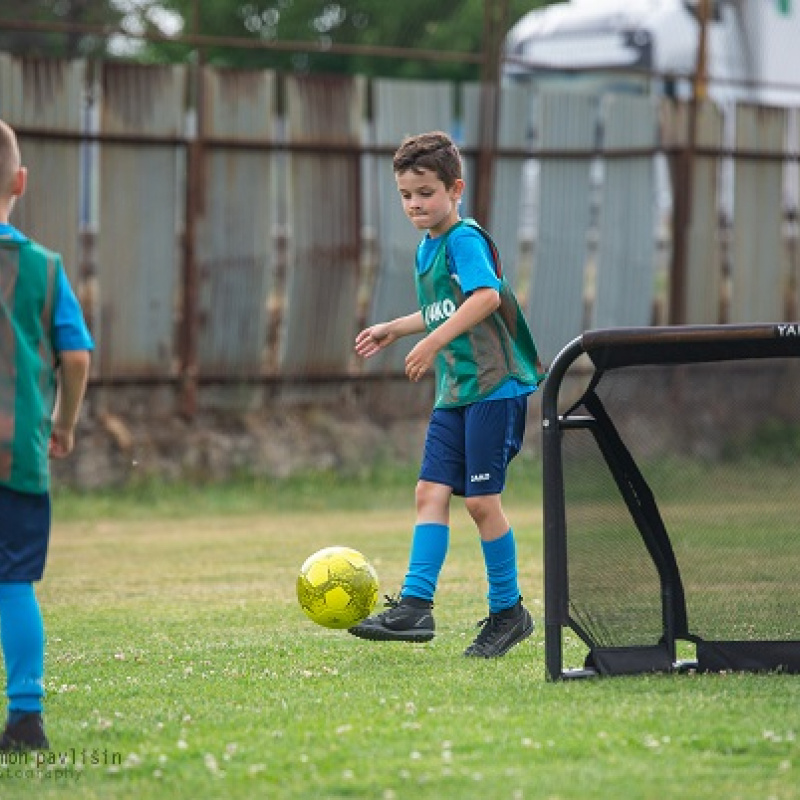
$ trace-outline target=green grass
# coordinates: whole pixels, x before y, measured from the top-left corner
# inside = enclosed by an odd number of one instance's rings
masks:
[[[153,517],[161,519],[183,519],[194,516],[273,512],[347,510],[374,510],[401,509],[407,512],[414,502],[414,488],[418,471],[418,465],[380,465],[360,473],[319,472],[310,474],[296,474],[286,480],[242,476],[223,484],[203,484],[179,482],[166,483],[154,477],[148,477],[120,489],[103,489],[86,492],[56,487],[54,497],[60,522],[80,521],[89,518],[139,519]],[[513,502],[541,502],[541,463],[528,458],[514,463],[504,497]]]
[[[476,535],[460,504],[454,504],[452,546],[437,599],[438,638],[426,645],[369,643],[312,625],[303,615],[293,596],[297,569],[307,555],[322,546],[346,543],[368,554],[381,576],[383,592],[395,592],[404,573],[413,514],[413,472],[358,477],[308,476],[286,483],[266,484],[243,480],[226,487],[139,486],[125,493],[85,496],[59,492],[48,572],[38,591],[47,625],[47,725],[54,749],[66,753],[66,764],[0,774],[0,797],[137,798],[399,799],[662,798],[800,798],[797,710],[800,680],[780,675],[647,676],[552,684],[544,680],[541,615],[541,514],[538,484],[527,467],[514,473],[506,507],[517,532],[523,591],[538,623],[534,637],[498,661],[480,662],[461,657],[485,611],[483,570]],[[567,641],[568,655],[580,652],[576,642]]]

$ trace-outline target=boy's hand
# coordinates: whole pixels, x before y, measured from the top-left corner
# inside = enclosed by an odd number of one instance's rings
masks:
[[[396,335],[392,333],[389,323],[379,323],[365,329],[358,334],[355,341],[355,351],[360,357],[368,358],[374,355],[382,349],[386,347],[397,339]]]
[[[48,451],[50,457],[58,459],[64,458],[70,454],[74,446],[74,430],[70,429],[64,429],[53,426],[50,437]]]
[[[430,335],[416,344],[406,357],[405,362],[405,372],[408,378],[413,382],[419,381],[428,371],[434,364],[438,348],[431,340]]]

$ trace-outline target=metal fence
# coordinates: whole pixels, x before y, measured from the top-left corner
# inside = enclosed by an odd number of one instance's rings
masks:
[[[199,384],[303,380],[337,380],[398,374],[403,363],[400,349],[357,365],[350,346],[360,325],[414,309],[413,264],[418,235],[402,214],[391,171],[391,156],[403,136],[434,128],[452,132],[463,148],[468,188],[475,193],[481,103],[479,85],[234,71],[211,68],[21,59],[0,54],[0,116],[16,128],[30,176],[29,189],[11,220],[30,235],[61,251],[98,342],[93,379],[100,384],[175,382],[190,396]],[[546,362],[586,328],[664,323],[671,286],[671,166],[689,145],[687,104],[641,96],[535,93],[519,85],[502,89],[489,228],[499,244],[507,273],[520,295]],[[698,109],[686,265],[686,323],[759,322],[793,319],[798,305],[796,199],[800,192],[798,110],[747,106],[722,109],[703,103]],[[467,198],[461,212],[468,216],[475,204]]]

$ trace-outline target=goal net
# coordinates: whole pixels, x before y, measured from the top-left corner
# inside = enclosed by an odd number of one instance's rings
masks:
[[[746,670],[800,670],[800,328],[797,324],[597,330],[587,332],[567,346],[554,361],[542,397],[544,493],[545,646],[549,679],[596,674],[611,675],[696,668],[701,671]]]

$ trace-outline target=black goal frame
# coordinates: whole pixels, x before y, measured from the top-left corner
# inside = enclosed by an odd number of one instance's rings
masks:
[[[604,372],[625,367],[659,364],[681,364],[775,358],[800,359],[800,323],[682,326],[589,330],[568,344],[553,361],[543,391],[541,408],[543,480],[545,659],[546,678],[553,680],[575,677],[681,671],[685,669],[800,672],[800,641],[697,642],[697,662],[681,663],[676,660],[676,639],[694,640],[688,624],[681,577],[654,495],[593,389]],[[570,614],[569,597],[566,503],[562,456],[562,437],[571,429],[588,430],[594,438],[652,560],[660,579],[663,634],[658,644],[619,648],[601,648]],[[568,371],[579,359],[588,360],[587,370],[595,372],[579,400],[560,413],[562,384]],[[565,669],[563,661],[563,635],[570,629],[590,648],[585,668]],[[590,412],[577,415],[579,406]]]

